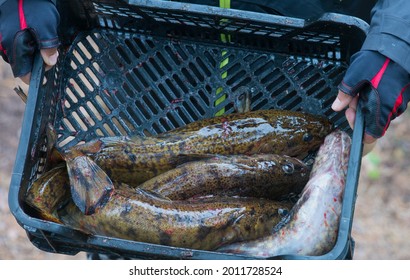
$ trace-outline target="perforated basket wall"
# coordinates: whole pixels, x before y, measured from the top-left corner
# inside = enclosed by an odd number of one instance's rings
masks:
[[[337,127],[349,131],[343,112],[335,114],[330,106],[337,93],[337,87],[343,76],[351,54],[357,51],[365,35],[365,24],[356,18],[334,14],[328,14],[312,22],[292,18],[165,1],[75,1],[69,2],[71,8],[63,11],[80,10],[74,20],[62,11],[63,41],[58,66],[48,72],[39,90],[30,126],[31,131],[22,131],[22,137],[29,139],[27,150],[22,151],[24,164],[16,165],[15,174],[22,175],[13,178],[11,199],[17,220],[27,231],[33,244],[43,250],[59,253],[74,254],[80,251],[105,252],[127,256],[144,256],[164,258],[225,258],[217,254],[114,239],[83,236],[69,228],[35,218],[23,202],[22,196],[34,178],[43,172],[47,154],[46,125],[51,122],[58,131],[58,145],[67,147],[101,136],[138,134],[143,135],[155,135],[200,119],[235,112],[234,104],[243,93],[251,95],[251,110],[275,108],[305,112],[327,116]]]

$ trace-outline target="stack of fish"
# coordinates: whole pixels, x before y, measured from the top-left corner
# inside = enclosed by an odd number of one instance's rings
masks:
[[[231,114],[198,121],[154,137],[110,137],[102,138],[58,152],[64,162],[59,164],[55,156],[52,161],[56,166],[47,172],[31,185],[25,197],[27,203],[36,210],[41,218],[66,225],[86,233],[179,247],[257,255],[256,251],[263,251],[263,256],[286,252],[301,241],[289,240],[287,246],[281,244],[283,251],[271,249],[280,244],[273,236],[286,234],[287,227],[300,227],[302,236],[304,229],[295,220],[324,220],[315,215],[315,211],[323,209],[329,211],[329,203],[317,200],[330,198],[335,203],[341,203],[346,165],[345,158],[348,154],[347,133],[332,130],[332,126],[326,118],[297,112],[276,110],[261,110],[251,112]],[[337,231],[337,207],[332,206],[335,214],[326,212],[325,221],[332,232]],[[322,144],[312,169],[301,160],[311,152],[316,152]],[[326,206],[312,205],[302,217],[300,213],[308,201]],[[301,252],[308,254],[323,254],[329,245],[316,250]],[[291,194],[302,194],[296,204],[285,198]],[[326,237],[324,241],[311,241],[333,245],[334,237]],[[327,172],[334,177],[330,180],[324,179],[319,175]],[[338,190],[327,190],[328,184],[340,186]],[[262,245],[273,253],[261,250]],[[258,249],[246,251],[247,246]],[[266,243],[278,243],[265,247]]]

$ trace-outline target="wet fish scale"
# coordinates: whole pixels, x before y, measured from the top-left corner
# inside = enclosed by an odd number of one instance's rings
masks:
[[[266,237],[254,241],[237,243],[225,246],[218,251],[262,257],[269,257],[283,254],[316,255],[322,255],[328,252],[333,248],[337,238],[339,224],[348,163],[350,151],[351,139],[348,134],[342,131],[335,131],[328,135],[319,150],[308,182],[304,189],[300,198],[294,206],[288,216],[281,221],[275,228],[274,233]]]
[[[110,137],[104,138],[72,148],[65,153],[81,153],[91,157],[114,181],[119,180],[129,184],[136,185],[192,159],[191,154],[218,154],[222,155],[237,154],[244,154],[248,155],[264,153],[283,154],[302,158],[311,150],[316,150],[322,142],[325,136],[332,130],[332,126],[326,118],[297,112],[278,110],[261,110],[251,112],[231,114],[194,122],[177,129],[162,134],[155,137]]]
[[[260,200],[240,199],[225,199],[220,202],[214,199],[207,201],[174,202],[147,196],[142,191],[138,193],[116,189],[113,197],[102,210],[90,216],[83,215],[74,204],[70,204],[59,211],[59,217],[67,225],[87,233],[102,235],[158,244],[197,249],[212,250],[223,244],[227,244],[239,240],[249,240],[266,235],[281,218],[278,208],[290,209],[291,203],[265,202]],[[126,206],[128,211],[123,211]]]
[[[309,178],[310,168],[299,159],[286,156],[266,154],[248,156],[244,155],[223,156],[219,156],[199,161],[189,162],[161,174],[139,185],[140,188],[158,193],[173,200],[183,200],[192,197],[210,195],[244,196],[261,197],[272,199],[280,199],[281,197],[290,193],[299,194]]]

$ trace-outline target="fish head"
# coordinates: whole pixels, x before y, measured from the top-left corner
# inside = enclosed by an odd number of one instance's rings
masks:
[[[300,125],[293,135],[288,141],[288,148],[292,151],[294,156],[303,157],[307,155],[308,153],[317,151],[317,150],[323,142],[326,136],[331,133],[334,129],[333,124],[326,117],[320,116],[306,116],[300,123]]]

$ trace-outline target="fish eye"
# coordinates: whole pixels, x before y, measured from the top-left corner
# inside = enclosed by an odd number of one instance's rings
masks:
[[[282,217],[286,216],[287,215],[289,211],[285,209],[281,208],[278,209],[278,214]]]
[[[282,166],[282,170],[287,174],[291,174],[295,172],[294,171],[295,169],[293,164],[292,163],[288,163]]]
[[[313,140],[313,138],[312,134],[308,133],[305,133],[303,136],[303,141],[305,142],[309,142]]]

